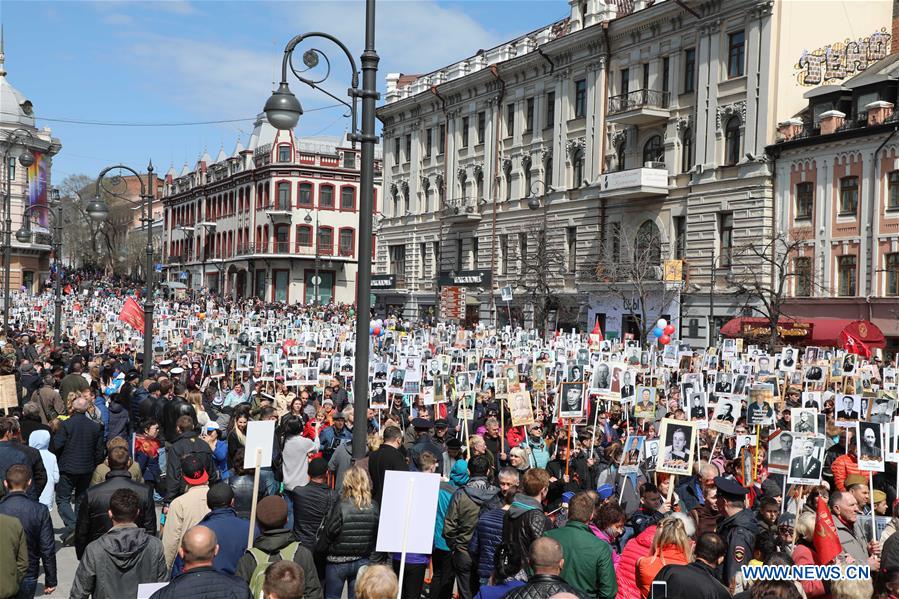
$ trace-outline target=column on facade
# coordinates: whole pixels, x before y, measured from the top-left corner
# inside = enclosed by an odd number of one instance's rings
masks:
[[[553,186],[564,187],[564,170],[566,153],[564,140],[567,139],[567,125],[573,100],[571,96],[571,87],[569,77],[570,73],[567,69],[556,75],[555,93],[556,105],[554,113],[558,126],[553,128],[552,151],[552,160],[553,170],[544,182],[548,187]]]
[[[697,120],[695,136],[696,150],[696,162],[707,168],[712,168],[717,162],[717,120],[718,98],[717,90],[720,73],[719,40],[719,25],[715,24],[701,28],[697,48],[697,60],[699,64],[696,91],[696,110]]]
[[[763,156],[769,133],[769,115],[772,108],[769,101],[771,78],[770,52],[772,41],[771,6],[763,5],[751,10],[746,29],[746,71],[747,77],[746,108],[746,123],[744,123],[744,153],[751,153],[757,156]]]
[[[598,61],[588,65],[587,80],[589,99],[589,117],[586,129],[585,152],[585,175],[588,181],[594,182],[602,170],[601,163],[603,159],[601,155],[602,141],[605,134],[605,111],[603,90],[606,80],[606,57],[600,57]]]
[[[822,291],[830,289],[832,280],[831,271],[831,242],[832,228],[830,224],[832,220],[833,186],[833,158],[829,160],[822,160],[818,166],[816,181],[816,191],[815,195],[817,204],[815,214],[823,220],[819,221],[826,224],[822,227],[818,227],[815,233],[817,239],[816,244],[815,270],[819,272],[821,276],[816,276],[815,280],[821,281],[818,291],[815,291],[815,295],[820,295]]]

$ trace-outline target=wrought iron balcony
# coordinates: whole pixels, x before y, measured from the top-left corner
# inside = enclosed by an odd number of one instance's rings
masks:
[[[642,89],[615,96],[609,97],[608,116],[609,122],[628,125],[640,126],[667,119],[669,115],[670,93],[666,91]]]

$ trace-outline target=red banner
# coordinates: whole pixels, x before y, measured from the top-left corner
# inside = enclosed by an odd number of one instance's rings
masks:
[[[842,552],[842,548],[832,516],[827,504],[822,497],[818,497],[817,501],[816,514],[813,543],[817,557],[818,565],[826,565],[830,563]]]
[[[126,299],[122,309],[119,315],[119,319],[142,333],[144,332],[144,320],[143,311],[138,303],[133,297],[129,296]]]

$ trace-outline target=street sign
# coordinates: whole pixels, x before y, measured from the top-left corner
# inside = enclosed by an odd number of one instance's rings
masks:
[[[507,302],[511,302],[513,298],[513,292],[511,286],[506,286],[501,289],[501,300]]]
[[[309,279],[312,285],[320,285],[323,279],[319,276],[315,275]]]

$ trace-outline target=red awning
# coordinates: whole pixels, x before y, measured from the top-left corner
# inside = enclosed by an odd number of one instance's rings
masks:
[[[781,336],[785,342],[800,345],[827,346],[841,346],[840,335],[844,330],[852,336],[873,348],[884,348],[885,338],[881,330],[870,321],[832,318],[814,318],[806,319],[782,317],[777,324],[781,332]],[[757,337],[765,335],[770,326],[769,320],[761,317],[738,317],[730,320],[720,330],[721,334],[728,337]]]

